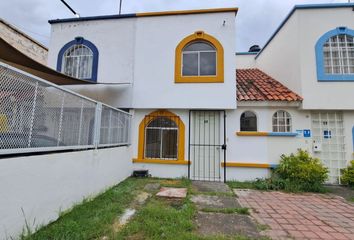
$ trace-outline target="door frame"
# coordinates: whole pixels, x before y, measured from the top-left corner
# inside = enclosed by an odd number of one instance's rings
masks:
[[[227,115],[225,110],[218,110],[206,109],[208,110],[202,109],[192,109],[194,110],[189,110],[188,137],[188,179],[191,179],[191,175],[190,173],[192,161],[191,160],[191,122],[192,112],[220,112],[220,117],[222,116],[221,120],[223,124],[223,128],[222,130],[220,126],[220,133],[224,134],[223,135],[221,139],[222,143],[220,145],[221,149],[223,152],[223,161],[220,161],[220,170],[223,166],[223,182],[226,183],[226,172],[227,168],[226,166],[227,158],[226,149],[227,151],[226,138],[226,119]],[[221,175],[219,179],[222,179]]]

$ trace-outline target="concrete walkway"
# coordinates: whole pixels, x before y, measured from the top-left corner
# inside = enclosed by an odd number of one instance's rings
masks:
[[[320,194],[291,194],[279,192],[264,192],[252,190],[235,190],[239,203],[244,207],[252,209],[252,216],[261,224],[268,225],[271,229],[266,231],[266,235],[274,239],[333,239],[354,240],[354,204],[348,202],[342,198],[337,196]]]

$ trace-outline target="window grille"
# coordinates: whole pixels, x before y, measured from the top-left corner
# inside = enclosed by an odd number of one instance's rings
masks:
[[[178,130],[179,118],[175,116],[148,116],[145,118],[147,122],[145,129],[145,146],[144,157],[147,159],[156,159],[173,160],[177,160],[178,146]]]
[[[182,54],[182,76],[216,76],[216,51],[215,47],[208,43],[199,41],[198,42],[194,42],[188,45],[183,49]]]
[[[275,112],[273,116],[272,122],[273,128],[273,132],[291,132],[292,130],[292,126],[291,115],[287,112],[282,110],[278,110],[280,111]]]
[[[7,154],[42,151],[52,151],[66,149],[81,149],[110,146],[126,145],[130,143],[130,129],[131,115],[122,111],[102,104],[53,84],[12,67],[0,63],[0,148],[0,155]]]
[[[354,74],[354,37],[346,34],[340,34],[329,38],[323,46],[324,65],[324,69],[326,74],[338,74],[342,75],[349,74]]]
[[[61,68],[63,73],[72,77],[78,78],[81,79],[91,79],[92,75],[93,65],[93,53],[91,49],[86,46],[82,44],[75,44],[64,52],[64,54],[62,62],[62,68]]]

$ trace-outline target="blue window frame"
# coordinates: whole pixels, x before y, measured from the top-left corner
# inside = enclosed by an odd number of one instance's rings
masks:
[[[57,63],[57,71],[65,73],[65,67],[63,63],[68,55],[70,55],[70,50],[74,54],[78,54],[78,49],[82,49],[81,53],[85,52],[89,55],[89,59],[86,59],[80,62],[77,62],[76,71],[80,72],[80,68],[85,68],[85,69],[81,69],[81,73],[83,71],[87,74],[67,74],[69,75],[78,78],[86,80],[97,81],[97,77],[98,63],[99,54],[98,50],[95,45],[91,42],[87,40],[82,37],[76,37],[74,40],[67,43],[62,47],[58,54]],[[81,60],[86,57],[85,55]],[[91,69],[87,69],[88,67]]]
[[[346,27],[339,27],[324,34],[317,42],[315,48],[316,53],[317,71],[317,75],[318,81],[354,81],[354,45],[353,41],[354,37],[354,30],[350,29]],[[332,48],[334,49],[332,52]]]

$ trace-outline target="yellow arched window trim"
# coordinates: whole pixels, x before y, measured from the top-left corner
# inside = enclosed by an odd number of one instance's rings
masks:
[[[224,83],[224,52],[223,48],[221,44],[217,39],[212,36],[207,34],[202,31],[198,31],[193,34],[188,36],[181,41],[176,48],[175,55],[175,83]],[[211,44],[216,48],[217,56],[216,76],[182,76],[182,51],[185,46],[190,43],[198,40],[203,41],[209,42]]]
[[[181,119],[175,114],[169,111],[165,110],[159,110],[151,113],[142,120],[139,126],[138,150],[138,157],[132,160],[135,163],[145,163],[168,164],[188,164],[188,161],[184,160],[185,150],[184,152],[185,144],[185,126]],[[144,158],[145,138],[145,129],[151,122],[158,117],[165,117],[171,119],[172,121],[179,120],[177,124],[178,128],[178,139],[177,160],[149,159]]]

